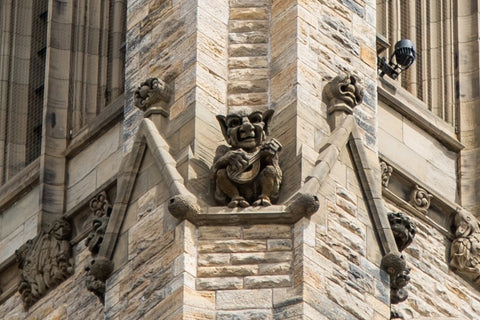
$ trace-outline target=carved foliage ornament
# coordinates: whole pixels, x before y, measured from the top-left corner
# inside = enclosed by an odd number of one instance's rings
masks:
[[[274,110],[268,110],[264,112],[252,110],[248,108],[241,108],[225,116],[221,115],[217,116],[223,135],[229,146],[222,145],[217,148],[211,172],[215,199],[218,203],[229,207],[268,206],[278,198],[279,189],[282,178],[282,174],[278,161],[278,153],[282,147],[279,142],[274,139],[266,141],[266,137],[269,132],[269,126]]]
[[[71,226],[69,222],[63,218],[56,221],[48,232],[43,233],[37,237],[29,241],[18,250],[16,252],[16,256],[19,267],[21,270],[21,280],[18,288],[25,307],[28,308],[43,296],[51,289],[55,287],[73,274],[73,264],[71,252],[71,246],[69,240],[71,236]]]
[[[145,81],[138,87],[134,93],[134,105],[143,111],[145,111],[149,108],[155,104],[160,103],[158,102],[165,104],[169,102],[172,92],[171,88],[164,82],[156,78],[150,78]]]
[[[426,190],[417,185],[416,184],[415,189],[412,190],[411,194],[410,203],[418,210],[426,213],[431,203],[432,195]]]
[[[480,285],[480,225],[477,219],[465,210],[458,209],[454,219],[454,226],[453,224],[456,239],[452,241],[450,252],[450,265],[454,268],[463,273],[465,273],[472,277],[477,284]]]
[[[92,213],[93,218],[92,223],[92,230],[89,234],[86,240],[86,244],[90,251],[95,254],[98,253],[99,247],[103,240],[104,235],[108,224],[109,218],[112,208],[105,191],[103,191],[96,196],[91,200],[89,204],[89,208]]]
[[[382,174],[382,184],[384,187],[388,187],[389,181],[392,174],[393,170],[392,166],[389,166],[386,162],[382,161],[381,163],[380,161],[380,166]]]
[[[350,74],[341,74],[328,83],[325,87],[323,92],[324,96],[328,103],[329,113],[338,110],[344,111],[351,114],[353,112],[353,108],[362,102],[364,94],[364,88],[360,85],[360,81],[357,76]]]
[[[389,222],[399,251],[402,251],[408,247],[412,242],[416,233],[416,227],[413,221],[405,214],[401,212],[390,212],[388,215]],[[391,303],[396,304],[407,299],[408,293],[405,287],[408,283],[410,279],[409,272],[410,274],[410,268],[405,267],[397,272],[393,273],[390,280],[391,294]]]
[[[108,224],[112,208],[105,191],[103,191],[93,198],[89,204],[89,208],[92,213],[92,230],[86,240],[86,244],[93,255],[97,254],[104,237]],[[103,303],[105,290],[105,282],[113,269],[113,263],[108,259],[101,257],[94,257],[85,268],[86,274],[86,283],[87,289],[95,294]]]

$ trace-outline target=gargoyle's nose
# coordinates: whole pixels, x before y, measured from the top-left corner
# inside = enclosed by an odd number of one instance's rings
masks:
[[[253,126],[247,117],[246,117],[242,119],[242,124],[240,130],[244,132],[247,132],[253,130],[254,128]]]

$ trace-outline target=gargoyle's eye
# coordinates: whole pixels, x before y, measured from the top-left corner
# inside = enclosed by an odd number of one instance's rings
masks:
[[[233,128],[239,126],[241,123],[240,119],[236,118],[233,118],[228,120],[228,127]]]
[[[260,113],[257,113],[250,115],[250,122],[253,123],[258,123],[262,122],[263,118],[262,120],[262,115]]]

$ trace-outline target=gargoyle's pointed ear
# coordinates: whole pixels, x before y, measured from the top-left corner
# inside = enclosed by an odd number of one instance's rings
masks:
[[[263,120],[265,124],[264,129],[264,130],[267,136],[269,133],[269,127],[271,119],[274,113],[274,110],[272,109],[267,109],[263,114]]]
[[[226,141],[228,142],[227,131],[226,117],[222,115],[217,115],[216,118],[218,121],[220,125],[222,132],[223,135]]]

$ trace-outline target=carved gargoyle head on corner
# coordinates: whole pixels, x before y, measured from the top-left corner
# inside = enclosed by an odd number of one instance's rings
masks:
[[[267,142],[266,137],[269,132],[269,126],[274,110],[268,110],[263,112],[246,108],[242,108],[231,112],[226,116],[221,115],[217,116],[224,138],[230,146],[223,145],[218,147],[212,168],[212,181],[215,191],[215,200],[220,204],[232,207],[246,207],[251,204],[255,206],[267,206],[277,199],[282,175],[278,162],[277,152],[281,150],[281,145],[275,138]]]
[[[323,93],[329,107],[329,113],[339,109],[352,113],[354,107],[361,103],[363,99],[364,93],[363,87],[360,83],[360,79],[354,75],[349,73],[345,73],[337,76],[325,86]]]

